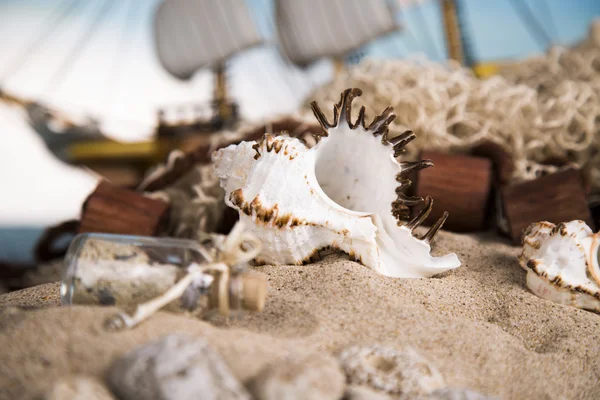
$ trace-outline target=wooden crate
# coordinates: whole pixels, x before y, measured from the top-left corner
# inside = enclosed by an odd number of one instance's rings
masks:
[[[515,244],[520,243],[523,230],[532,223],[540,221],[548,221],[554,223],[566,222],[573,220],[583,220],[593,228],[593,222],[587,200],[582,173],[577,169],[569,169],[529,181],[501,186],[501,194],[504,217],[508,220],[510,237]]]
[[[162,201],[149,198],[132,190],[121,188],[105,181],[101,181],[95,190],[84,202],[78,233],[87,232],[95,232],[152,236],[160,234],[166,225],[168,216],[169,205]]]
[[[419,171],[414,184],[414,194],[423,198],[428,195],[432,197],[434,202],[433,210],[425,222],[424,225],[432,225],[445,211],[449,211],[449,216],[443,228],[450,231],[463,232],[478,231],[486,228],[493,174],[491,160],[487,158],[428,151],[424,151],[421,155],[421,159],[431,159],[436,166]],[[419,210],[413,210],[414,214]]]
[[[470,148],[470,155],[477,157],[481,157],[490,159],[493,165],[494,177],[494,183],[506,184],[509,183],[512,178],[514,170],[514,161],[512,155],[502,146],[490,140],[484,140]]]

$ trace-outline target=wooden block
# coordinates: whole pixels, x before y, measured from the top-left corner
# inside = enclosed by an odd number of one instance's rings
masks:
[[[588,205],[581,172],[577,169],[570,169],[538,178],[534,180],[515,184],[502,186],[501,191],[504,213],[510,228],[510,236],[514,243],[520,243],[522,231],[532,223],[540,221],[548,221],[554,223],[567,222],[573,220],[583,220],[593,228],[593,222]]]
[[[87,232],[94,232],[153,236],[160,234],[166,226],[168,215],[168,204],[162,201],[148,198],[134,191],[118,187],[103,180],[84,203],[78,233]]]
[[[424,224],[431,225],[440,218],[445,211],[449,211],[449,217],[444,225],[444,229],[458,232],[465,232],[476,231],[485,229],[492,182],[492,163],[489,159],[464,155],[455,155],[437,152],[426,151],[421,154],[421,159],[431,159],[436,166],[419,171],[414,184],[414,194],[424,198],[429,195],[433,198],[433,209]],[[419,210],[414,209],[413,215]]]
[[[484,140],[472,147],[470,151],[470,154],[477,157],[482,157],[490,159],[493,165],[493,168],[495,181],[504,184],[509,183],[512,178],[514,171],[514,160],[511,154],[503,147],[499,144],[489,140]]]

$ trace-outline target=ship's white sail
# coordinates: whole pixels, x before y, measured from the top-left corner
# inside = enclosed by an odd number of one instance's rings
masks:
[[[406,8],[414,6],[417,6],[432,0],[394,0],[398,7],[402,8]]]
[[[199,68],[217,66],[235,54],[250,47],[260,44],[261,40],[244,0],[165,0],[159,6],[156,12],[154,24],[154,31],[157,55],[164,68],[174,76],[184,79],[189,79]]]
[[[281,50],[289,60],[299,65],[307,65],[320,58],[333,56],[340,57],[379,37],[399,29],[388,3],[384,0],[276,0],[276,10],[277,28]]]

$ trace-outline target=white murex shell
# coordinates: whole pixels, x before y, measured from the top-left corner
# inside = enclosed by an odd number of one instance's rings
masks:
[[[389,140],[387,127],[395,117],[390,106],[369,125],[365,125],[365,111],[363,106],[354,124],[350,117],[352,99],[362,93],[359,89],[348,89],[342,93],[340,102],[334,106],[334,123],[329,123],[315,102],[311,104],[316,117],[323,128],[323,133],[317,137],[317,144],[310,149],[301,141],[286,135],[276,136],[265,134],[259,142],[245,142],[222,149],[213,154],[216,174],[221,180],[227,205],[238,210],[248,230],[258,237],[263,243],[257,262],[280,265],[305,263],[318,258],[320,249],[336,248],[347,253],[354,259],[384,275],[395,277],[428,277],[461,266],[455,253],[439,257],[431,257],[429,243],[446,219],[447,213],[420,239],[413,236],[412,231],[425,220],[432,208],[432,199],[408,197],[400,191],[411,183],[406,177],[409,171],[432,166],[431,161],[399,162],[395,160],[406,144],[416,137],[410,131]],[[415,218],[403,225],[398,221],[409,216],[409,207],[424,202],[425,206]]]
[[[523,250],[519,258],[520,265],[527,271],[526,283],[529,289],[539,297],[561,304],[572,306],[593,311],[600,312],[600,268],[598,262],[598,248],[600,244],[598,234],[594,234],[587,224],[582,221],[577,220],[556,225],[545,221],[532,224],[526,230],[523,239]]]

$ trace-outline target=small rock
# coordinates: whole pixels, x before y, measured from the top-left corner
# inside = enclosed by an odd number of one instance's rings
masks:
[[[235,400],[241,399],[249,400],[250,396],[245,389],[233,375],[228,367],[217,352],[213,350],[205,340],[192,338],[180,335],[169,335],[158,341],[139,347],[118,360],[111,366],[108,377],[109,384],[115,393],[123,400],[196,400],[200,398],[204,400],[230,399]]]
[[[422,396],[444,387],[445,383],[439,371],[413,349],[408,347],[401,351],[376,345],[367,347],[351,347],[343,351],[340,355],[340,359],[345,371],[349,383],[368,385],[376,389],[395,394],[401,394],[406,397]]]
[[[284,360],[267,366],[249,382],[248,388],[256,400],[310,400],[314,399],[325,400],[339,400],[344,393],[345,377],[336,359],[328,355],[321,354],[310,356],[300,360]]]
[[[391,397],[383,393],[375,391],[369,388],[364,386],[360,386],[350,385],[346,389],[343,400],[391,400]]]
[[[450,388],[442,388],[444,389],[439,389],[429,394],[424,400],[497,400],[493,397],[486,396],[477,392],[466,389]]]
[[[75,376],[57,381],[49,392],[44,395],[43,400],[115,400],[115,398],[105,386],[103,383],[92,377],[79,376]]]

